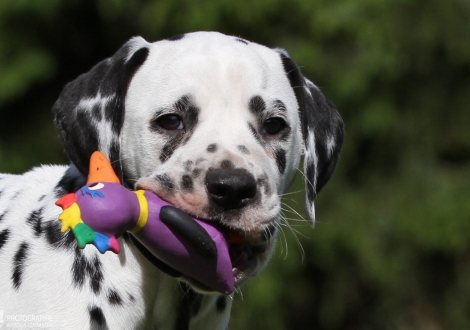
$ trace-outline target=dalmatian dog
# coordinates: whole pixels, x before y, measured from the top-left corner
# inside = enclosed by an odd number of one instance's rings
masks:
[[[130,233],[120,237],[121,252],[100,254],[93,245],[80,250],[70,232],[61,233],[58,218],[61,210],[54,202],[67,193],[74,192],[85,184],[91,154],[97,149],[107,155],[124,186],[150,190],[191,215],[221,224],[242,237],[242,243],[230,248],[236,287],[261,271],[272,254],[281,220],[281,197],[292,182],[303,154],[307,213],[313,225],[315,215],[314,199],[333,173],[342,146],[343,122],[337,111],[314,84],[304,77],[295,63],[284,50],[270,48],[242,39],[213,32],[196,32],[148,44],[142,37],[133,37],[113,55],[66,85],[53,108],[55,122],[72,166],[40,166],[22,175],[0,174],[0,310],[4,312],[1,326],[7,329],[19,322],[27,322],[33,328],[78,329],[152,329],[167,330],[228,329],[232,297],[205,290],[186,277],[174,278],[169,268],[151,254]]]

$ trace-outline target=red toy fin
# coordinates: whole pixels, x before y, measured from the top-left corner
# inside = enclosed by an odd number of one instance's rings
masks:
[[[61,207],[64,210],[68,208],[74,203],[76,202],[76,197],[74,193],[69,193],[61,198],[55,203],[56,205]]]
[[[95,182],[109,182],[120,183],[119,179],[115,173],[110,162],[104,154],[96,150],[92,155],[90,159],[90,165],[88,178],[87,183],[88,184]]]

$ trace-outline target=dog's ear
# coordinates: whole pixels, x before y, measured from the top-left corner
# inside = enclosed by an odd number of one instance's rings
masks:
[[[110,159],[115,171],[122,181],[123,175],[120,159],[120,134],[124,118],[126,92],[134,74],[147,58],[149,51],[149,44],[142,37],[134,37],[127,42],[111,57],[100,62],[89,71],[66,85],[53,107],[53,112],[55,116],[55,124],[58,129],[65,149],[71,160],[82,173],[87,177],[90,157],[94,151],[101,151]]]
[[[315,214],[314,199],[333,174],[342,146],[344,133],[343,120],[333,104],[322,94],[318,87],[302,75],[298,66],[289,56],[285,50],[277,49],[280,55],[284,69],[296,96],[299,107],[299,114],[304,145],[304,175],[306,190],[306,207],[311,226],[313,226],[315,219]]]

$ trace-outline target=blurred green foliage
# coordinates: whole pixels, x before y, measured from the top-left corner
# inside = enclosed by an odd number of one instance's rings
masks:
[[[172,0],[137,1],[113,0],[88,1],[68,0],[0,0],[0,171],[18,173],[41,163],[68,162],[52,124],[50,109],[64,84],[114,52],[132,35],[141,35],[150,41],[189,31],[216,30],[262,43],[287,49],[303,70],[337,106],[345,120],[347,132],[343,152],[336,173],[317,199],[317,223],[314,231],[303,223],[303,182],[300,174],[290,195],[286,195],[285,215],[292,228],[285,227],[273,260],[262,275],[251,280],[237,296],[230,329],[470,329],[470,2],[466,0],[263,0],[256,1]]]

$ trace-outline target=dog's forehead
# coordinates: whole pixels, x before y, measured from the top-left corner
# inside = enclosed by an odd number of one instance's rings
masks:
[[[183,95],[190,95],[195,98],[198,105],[204,106],[206,102],[218,100],[222,102],[235,103],[247,103],[255,95],[263,95],[272,100],[280,99],[289,107],[297,108],[295,96],[285,73],[279,53],[267,47],[218,33],[208,32],[187,34],[182,39],[160,41],[151,44],[148,58],[135,75],[130,85],[128,96],[131,100],[142,102],[157,103],[163,106],[172,104]]]

